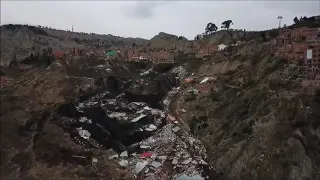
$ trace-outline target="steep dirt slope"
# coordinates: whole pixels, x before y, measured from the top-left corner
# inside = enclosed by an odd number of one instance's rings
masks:
[[[99,92],[99,88],[105,88],[102,83],[97,83],[97,80],[86,78],[82,78],[70,77],[59,69],[55,70],[35,69],[28,72],[20,74],[21,76],[14,79],[14,83],[10,86],[5,87],[1,92],[1,179],[45,179],[49,178],[56,179],[71,178],[75,179],[102,176],[107,178],[112,177],[124,178],[116,170],[112,162],[105,164],[101,162],[104,169],[90,169],[91,159],[72,158],[72,155],[85,154],[90,157],[93,156],[105,159],[110,155],[105,151],[95,150],[88,152],[84,147],[77,144],[74,141],[62,128],[55,124],[50,122],[53,118],[54,109],[58,106],[65,103],[72,103],[82,96],[88,96],[92,93]]]
[[[319,134],[320,126],[319,121],[320,113],[319,95],[306,95],[302,93],[300,83],[297,79],[298,75],[298,68],[294,65],[272,56],[272,47],[264,47],[264,49],[244,58],[239,55],[235,57],[227,57],[227,60],[215,63],[215,60],[203,64],[195,75],[200,77],[194,82],[183,86],[184,91],[175,102],[176,106],[171,108],[176,109],[176,115],[188,125],[195,136],[202,141],[207,149],[210,163],[224,174],[225,178],[231,180],[269,180],[273,179],[278,180],[288,179],[295,180],[320,179],[319,169],[320,159],[320,138]],[[211,93],[201,93],[197,95],[188,93],[188,89],[193,88],[206,76],[216,77],[209,84],[217,90]],[[181,109],[187,111],[182,113]]]

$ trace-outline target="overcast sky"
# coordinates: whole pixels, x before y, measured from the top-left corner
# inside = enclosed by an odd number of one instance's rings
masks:
[[[74,31],[101,33],[127,37],[140,37],[149,39],[160,32],[164,32],[172,34],[185,36],[189,39],[193,39],[195,35],[204,32],[205,25],[209,22],[213,22],[220,28],[222,21],[230,19],[234,22],[233,28],[251,30],[260,30],[278,27],[278,23],[277,16],[283,16],[282,23],[288,25],[292,24],[294,17],[320,15],[320,5],[319,0],[308,1],[304,0],[288,1],[284,0],[254,1],[186,1],[84,1],[21,1],[13,0],[9,1],[1,0],[1,24],[17,23],[40,25],[54,27],[60,29],[71,29],[74,25]]]

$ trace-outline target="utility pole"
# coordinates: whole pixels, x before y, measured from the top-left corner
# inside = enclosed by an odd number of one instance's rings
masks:
[[[283,17],[282,16],[278,16],[277,20],[278,18],[279,20],[279,28],[281,28],[281,20]]]
[[[72,33],[74,30],[74,28],[72,24]]]

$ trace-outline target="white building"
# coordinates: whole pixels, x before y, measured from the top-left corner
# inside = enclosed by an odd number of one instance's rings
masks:
[[[227,47],[229,46],[224,44],[219,44],[221,45],[218,45],[218,51],[222,51],[223,50]]]

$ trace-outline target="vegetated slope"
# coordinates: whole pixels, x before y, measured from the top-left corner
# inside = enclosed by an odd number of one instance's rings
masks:
[[[302,93],[300,83],[297,79],[299,74],[298,67],[288,62],[274,57],[272,48],[268,43],[250,55],[242,54],[235,57],[229,57],[218,62],[214,60],[204,63],[198,70],[199,79],[193,84],[186,84],[182,87],[185,91],[176,100],[176,115],[189,125],[190,129],[195,136],[201,140],[207,149],[210,163],[223,173],[224,177],[229,180],[243,180],[247,179],[268,180],[296,179],[294,180],[320,179],[319,169],[320,161],[320,143],[319,129],[320,110],[319,93],[313,96]],[[202,94],[196,95],[187,93],[187,89],[192,88],[206,76],[214,76],[218,78],[212,83],[219,89],[209,94]],[[187,113],[181,112],[182,107]]]

